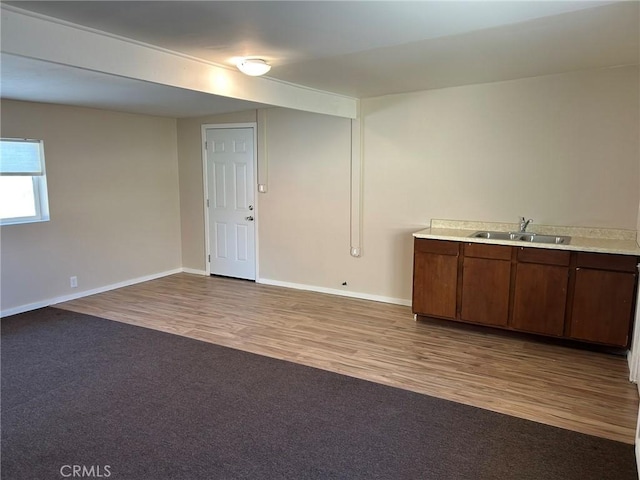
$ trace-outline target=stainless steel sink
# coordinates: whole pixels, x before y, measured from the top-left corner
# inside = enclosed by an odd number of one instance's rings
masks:
[[[519,239],[519,234],[511,232],[484,231],[478,231],[471,235],[471,237],[478,238],[492,239],[501,240],[515,240]]]
[[[558,244],[568,244],[570,240],[570,237],[564,236],[543,235],[539,234],[529,234],[525,233],[521,235],[520,241],[523,241],[535,243]]]
[[[473,238],[479,238],[499,240],[503,240],[520,241],[533,243],[556,244],[569,244],[571,237],[567,236],[559,236],[538,234],[534,233],[518,232],[481,231],[480,231],[477,231],[469,236]]]

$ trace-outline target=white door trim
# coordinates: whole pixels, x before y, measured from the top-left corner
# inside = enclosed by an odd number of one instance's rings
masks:
[[[205,254],[206,276],[211,275],[211,265],[209,260],[210,250],[210,234],[208,208],[207,204],[208,194],[208,183],[207,152],[205,143],[207,130],[218,129],[251,128],[253,133],[253,158],[254,180],[253,191],[254,189],[254,205],[255,237],[254,247],[255,249],[255,271],[256,283],[259,278],[259,259],[258,255],[259,249],[259,208],[257,178],[257,122],[249,122],[247,123],[211,124],[203,124],[201,127],[201,142],[203,173],[203,203],[205,234]]]

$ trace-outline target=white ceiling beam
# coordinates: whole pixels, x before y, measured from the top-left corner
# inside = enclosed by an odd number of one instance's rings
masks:
[[[358,111],[358,99],[296,85],[264,77],[249,77],[231,68],[208,63],[202,60],[83,27],[11,7],[3,6],[1,14],[1,35],[0,50],[5,53],[102,73],[232,98],[276,106],[348,118],[356,118]]]

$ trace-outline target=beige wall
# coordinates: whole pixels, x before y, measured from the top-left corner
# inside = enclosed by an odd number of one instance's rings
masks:
[[[427,226],[431,218],[466,219],[515,222],[520,215],[533,218],[535,223],[636,229],[638,214],[639,188],[638,99],[638,68],[620,68],[446,89],[368,99],[362,102],[364,125],[364,211],[363,258],[356,259],[349,257],[349,124],[343,119],[277,109],[268,110],[269,193],[260,197],[260,276],[268,279],[364,293],[384,297],[409,300],[411,294],[412,232]]]
[[[625,67],[366,99],[362,101],[364,140],[364,203],[363,258],[349,256],[349,198],[350,122],[344,119],[278,108],[267,109],[266,152],[259,141],[259,154],[269,161],[269,192],[258,196],[259,274],[262,279],[347,291],[405,301],[411,296],[412,232],[426,227],[432,218],[514,221],[523,214],[537,223],[610,227],[636,229],[639,221],[639,169],[638,68]],[[202,271],[206,269],[201,144],[202,124],[256,122],[256,111],[176,120],[84,109],[3,101],[2,135],[45,138],[52,216],[50,223],[2,227],[2,309],[74,293],[68,286],[69,276],[77,274],[81,289],[90,289],[181,267]]]
[[[1,132],[3,137],[30,137],[44,140],[51,220],[47,223],[1,226],[1,307],[3,311],[172,270],[181,267],[180,222],[177,159],[176,121],[171,119],[54,105],[9,101],[2,101]],[[68,278],[73,275],[78,277],[78,289],[70,289]]]
[[[503,221],[515,220],[520,215],[532,216],[535,223],[610,227],[636,229],[638,194],[638,68],[630,67],[536,78],[373,99],[364,102],[366,129],[367,168],[374,171],[385,167],[389,176],[377,177],[369,187],[382,193],[391,182],[405,185],[407,202],[400,196],[370,195],[381,200],[373,205],[376,211],[383,209],[394,215],[401,210],[405,219],[413,221],[418,218],[472,218]],[[388,160],[395,157],[401,165]]]
[[[285,282],[348,290],[350,286],[342,287],[342,282],[355,278],[354,270],[358,261],[349,255],[350,183],[350,120],[284,109],[269,109],[266,117],[269,182],[268,193],[259,196],[259,253],[261,278]]]
[[[411,290],[411,230],[424,226],[433,218],[515,221],[520,215],[533,218],[535,223],[636,229],[639,197],[639,170],[638,67],[628,67],[437,90],[365,100],[362,105],[365,125],[365,246],[364,291],[409,299]]]
[[[182,266],[188,269],[202,271],[206,271],[205,255],[204,193],[201,125],[208,124],[243,123],[256,122],[256,110],[250,111],[177,120],[177,133],[180,187],[180,201],[182,245]]]

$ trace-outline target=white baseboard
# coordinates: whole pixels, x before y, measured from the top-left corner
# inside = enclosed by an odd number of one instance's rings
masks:
[[[310,285],[287,282],[263,278],[258,278],[256,283],[283,287],[335,295],[353,298],[368,300],[385,303],[407,306],[411,306],[411,300],[369,294],[358,292],[322,287]]]
[[[183,273],[187,273],[192,274],[206,276],[207,274],[205,270],[201,270],[183,267],[181,270]]]
[[[206,271],[188,268],[180,268],[171,270],[132,279],[89,290],[78,291],[71,294],[47,299],[40,301],[22,305],[0,311],[0,318],[2,318],[21,313],[69,301],[100,293],[160,278],[178,273],[186,273],[207,276]],[[407,306],[411,306],[411,300],[388,297],[344,290],[334,289],[310,285],[279,281],[270,279],[261,278],[256,280],[257,283],[335,295],[374,301],[385,303]]]
[[[44,300],[7,309],[0,311],[0,318],[1,318],[49,306],[108,291],[140,283],[183,272],[182,268],[166,271],[120,282],[93,289],[76,292],[72,294],[51,298]]]

